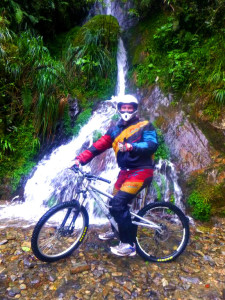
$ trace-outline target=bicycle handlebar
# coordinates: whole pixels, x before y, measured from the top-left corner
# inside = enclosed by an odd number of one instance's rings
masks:
[[[82,173],[82,175],[88,179],[94,179],[106,182],[107,183],[111,183],[111,181],[95,175],[88,173],[86,173],[83,171],[78,167],[74,165],[74,167],[73,165],[70,169],[74,171],[76,174],[78,171]]]

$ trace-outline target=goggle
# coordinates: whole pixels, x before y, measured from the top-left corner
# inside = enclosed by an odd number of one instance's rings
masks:
[[[128,110],[122,111],[120,110],[121,115],[122,114],[127,113],[132,114],[134,112],[134,108],[132,111],[126,111]]]

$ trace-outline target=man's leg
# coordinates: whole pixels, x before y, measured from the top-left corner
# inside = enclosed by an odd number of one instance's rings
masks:
[[[130,244],[133,248],[136,237],[136,227],[132,224],[131,217],[128,204],[132,202],[131,201],[136,195],[146,184],[150,184],[153,174],[153,170],[149,169],[139,169],[126,172],[126,177],[123,183],[121,184],[120,189],[116,194],[114,198],[109,202],[112,207],[110,210],[111,213],[118,225],[119,231],[120,241],[124,244]],[[113,253],[118,254],[116,252],[112,251]],[[113,249],[116,251],[119,249]],[[127,252],[129,254],[129,248]]]
[[[133,199],[134,195],[121,191],[119,191],[111,201],[110,205],[113,207],[110,210],[111,213],[118,225],[120,241],[123,243],[128,243],[132,246],[135,241],[135,225],[134,227],[131,221],[131,216],[128,205],[131,201]]]

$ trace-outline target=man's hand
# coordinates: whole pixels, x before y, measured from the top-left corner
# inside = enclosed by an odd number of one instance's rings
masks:
[[[75,158],[74,165],[79,168],[80,164],[80,162],[77,158],[76,160]]]
[[[127,143],[119,143],[121,142],[118,143],[119,151],[123,152],[132,151],[133,147],[131,144]]]

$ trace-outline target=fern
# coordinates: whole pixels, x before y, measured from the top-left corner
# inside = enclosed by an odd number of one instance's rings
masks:
[[[15,18],[17,23],[20,24],[22,22],[23,18],[23,11],[19,8],[17,8],[15,12]]]
[[[22,97],[23,106],[25,110],[25,111],[29,111],[30,107],[31,107],[32,99],[32,94],[30,88],[28,86],[24,86],[24,89],[23,87],[21,95]]]
[[[221,105],[225,105],[225,89],[221,89],[223,88],[219,89],[218,89],[213,92],[214,99],[217,103]]]

